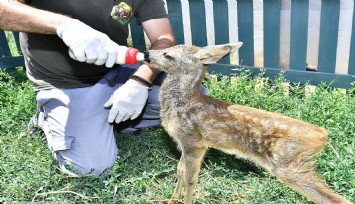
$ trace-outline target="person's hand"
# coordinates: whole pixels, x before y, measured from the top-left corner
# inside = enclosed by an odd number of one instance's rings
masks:
[[[110,99],[105,103],[104,107],[107,108],[111,107],[108,118],[108,123],[112,123],[114,120],[117,124],[130,118],[132,120],[138,117],[141,113],[143,108],[146,103],[148,96],[148,87],[137,84],[134,82],[130,83],[130,81],[128,81],[114,92]]]
[[[73,53],[75,58],[79,61],[97,65],[101,65],[105,64],[109,68],[113,66],[117,58],[118,50],[119,45],[113,41],[105,34],[94,29],[82,22],[76,19],[71,19],[63,23],[58,27],[57,32],[58,36],[60,37]]]

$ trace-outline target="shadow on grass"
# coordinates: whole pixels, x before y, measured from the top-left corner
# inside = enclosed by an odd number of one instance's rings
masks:
[[[214,149],[210,149],[207,153],[205,157],[204,162],[207,166],[210,164],[214,164],[220,166],[221,166],[227,170],[230,170],[234,172],[238,171],[242,174],[240,175],[254,174],[259,176],[263,176],[264,170],[253,163],[249,161],[242,159],[238,158],[234,155],[231,155]],[[219,174],[217,171],[215,174],[217,176],[222,176],[222,173]]]
[[[212,171],[212,175],[217,177],[225,175],[226,171],[229,172],[236,173],[234,178],[237,180],[244,180],[244,178],[251,174],[260,177],[266,177],[267,173],[262,168],[257,166],[253,163],[249,161],[238,158],[234,155],[228,154],[215,149],[209,149],[206,154],[203,163],[202,168],[210,168],[210,166],[213,166]],[[140,138],[135,142],[138,148],[137,149],[139,152],[144,151],[148,151],[149,148],[145,149],[144,146],[147,146],[147,141],[152,140],[160,140],[159,145],[157,145],[157,148],[162,148],[170,158],[175,160],[174,167],[176,166],[181,155],[180,151],[178,148],[177,144],[168,134],[162,127],[157,127],[148,129],[151,133],[150,137],[146,137]],[[126,137],[124,143],[130,143],[131,137]],[[223,171],[218,171],[219,167],[223,169]]]

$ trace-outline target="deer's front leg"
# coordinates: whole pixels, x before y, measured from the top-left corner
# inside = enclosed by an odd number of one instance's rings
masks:
[[[184,171],[183,173],[184,167],[184,162],[183,164],[184,159],[184,155],[182,154],[180,159],[178,163],[177,170],[177,182],[175,187],[174,192],[171,198],[168,202],[168,204],[175,204],[180,197],[181,196],[182,188],[184,181]]]
[[[205,154],[207,149],[205,148],[198,148],[192,147],[188,149],[185,149],[186,152],[184,158],[184,175],[185,179],[186,191],[184,202],[186,204],[192,204],[192,197],[195,191],[195,187],[198,179],[199,171],[200,173],[201,163],[203,158]]]

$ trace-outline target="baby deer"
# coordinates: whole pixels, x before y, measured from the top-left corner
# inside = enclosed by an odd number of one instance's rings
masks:
[[[166,72],[168,76],[161,87],[160,98],[162,124],[169,134],[177,143],[181,151],[181,156],[177,169],[177,182],[174,193],[168,203],[175,204],[181,195],[183,183],[186,188],[184,203],[188,204],[192,203],[192,198],[203,158],[208,148],[214,148],[230,154],[252,161],[261,166],[290,186],[316,203],[326,204],[331,203],[351,203],[349,201],[332,191],[317,175],[313,168],[314,163],[311,158],[320,151],[327,141],[327,130],[308,123],[279,114],[227,102],[204,95],[200,91],[200,86],[204,78],[208,65],[216,62],[224,56],[239,49],[242,43],[232,45],[221,45],[202,47],[179,45],[162,50],[150,50],[146,52],[146,63],[150,66]]]

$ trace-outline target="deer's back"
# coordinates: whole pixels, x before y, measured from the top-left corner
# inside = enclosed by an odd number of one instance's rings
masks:
[[[306,122],[279,114],[249,107],[230,103],[209,97],[202,97],[189,101],[185,107],[173,107],[162,114],[163,125],[179,144],[185,146],[208,147],[216,148],[226,152],[248,157],[252,155],[264,157],[266,155],[272,156],[272,154],[293,154],[315,148],[320,149],[326,141],[327,131],[324,129]]]

